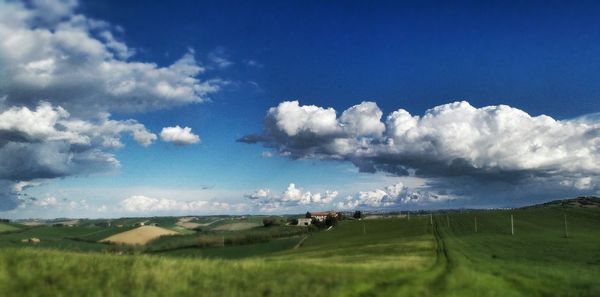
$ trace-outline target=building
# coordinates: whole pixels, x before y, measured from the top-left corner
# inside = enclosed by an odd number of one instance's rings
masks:
[[[335,217],[337,216],[337,213],[334,211],[327,211],[325,212],[312,212],[311,214],[311,218],[315,219],[322,222],[325,221],[326,217],[329,215]]]
[[[299,218],[298,221],[297,225],[300,226],[307,226],[311,225],[312,221],[312,219],[310,218]]]

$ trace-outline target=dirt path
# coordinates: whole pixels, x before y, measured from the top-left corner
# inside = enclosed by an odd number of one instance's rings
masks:
[[[308,237],[308,235],[305,236],[295,245],[293,249],[298,249]]]

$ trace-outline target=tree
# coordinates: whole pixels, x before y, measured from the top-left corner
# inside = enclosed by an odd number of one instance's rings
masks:
[[[280,224],[279,220],[275,218],[265,218],[264,217],[263,222],[264,227],[267,227],[276,226]]]
[[[334,226],[336,225],[337,221],[337,217],[334,216],[330,214],[331,215],[327,215],[327,217],[325,219],[325,225],[329,227]]]
[[[305,218],[311,218],[312,216],[313,215],[309,212],[308,211],[305,215]]]
[[[358,219],[360,219],[362,216],[362,212],[357,210],[357,211],[354,212],[353,217],[353,218]]]

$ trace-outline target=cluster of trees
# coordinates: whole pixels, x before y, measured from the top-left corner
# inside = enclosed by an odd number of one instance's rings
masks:
[[[283,223],[281,219],[270,217],[268,217],[263,219],[263,226],[266,227],[279,226]]]
[[[8,219],[0,219],[0,223],[8,223],[11,221]]]
[[[100,227],[110,227],[110,222],[102,221],[104,222],[98,222],[94,223],[95,226]]]

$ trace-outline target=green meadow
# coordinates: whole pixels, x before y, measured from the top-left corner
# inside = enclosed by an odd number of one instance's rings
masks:
[[[1,223],[0,224],[0,233],[2,232],[6,232],[19,230],[19,228],[17,226],[9,224]]]
[[[290,235],[265,242],[217,247],[190,247],[150,253],[140,249],[121,255],[102,248],[77,249],[57,242],[75,236],[93,238],[97,230],[72,228],[38,227],[23,232],[28,236],[34,232],[42,239],[39,245],[15,243],[22,232],[0,234],[0,296],[321,296],[600,296],[600,208],[539,207],[529,209],[438,213],[398,218],[363,220],[344,220],[330,230]],[[70,240],[76,243],[103,246],[109,245]],[[53,244],[43,244],[53,238],[58,241]],[[514,235],[511,231],[511,214],[513,218]],[[68,237],[55,232],[71,233]],[[565,215],[568,229],[565,235]]]

